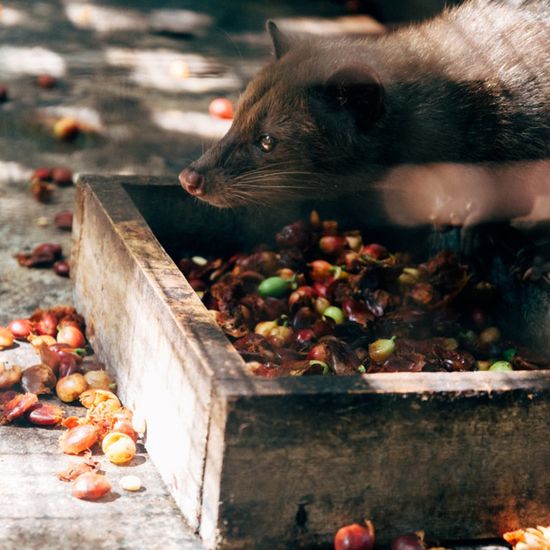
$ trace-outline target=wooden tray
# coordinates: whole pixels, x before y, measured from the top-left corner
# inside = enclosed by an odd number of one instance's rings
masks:
[[[72,275],[75,283],[75,302],[88,321],[91,344],[117,375],[122,400],[148,420],[147,449],[187,520],[210,548],[296,548],[329,544],[339,526],[368,517],[374,521],[380,543],[400,533],[420,529],[439,539],[494,538],[506,530],[529,525],[550,525],[550,439],[548,435],[550,372],[375,374],[341,378],[311,377],[268,380],[247,375],[243,362],[160,244],[187,243],[191,251],[206,251],[258,241],[312,208],[305,203],[283,211],[216,210],[193,201],[174,183],[152,178],[87,176],[80,178],[75,215]],[[349,209],[330,213],[320,204],[321,214],[355,219],[363,214]]]

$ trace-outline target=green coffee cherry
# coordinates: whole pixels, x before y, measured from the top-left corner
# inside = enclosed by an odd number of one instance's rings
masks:
[[[504,372],[513,371],[513,369],[511,363],[507,361],[498,361],[494,363],[493,363],[489,369],[489,371],[496,372]]]
[[[261,297],[265,298],[270,297],[280,298],[286,295],[290,288],[293,281],[285,280],[280,277],[274,276],[264,279],[266,280],[262,281],[258,287],[258,291]]]
[[[380,363],[388,359],[391,354],[395,351],[395,336],[390,339],[379,339],[375,341],[369,345],[369,357],[375,362]]]
[[[329,306],[323,311],[323,315],[325,318],[329,318],[333,320],[337,324],[343,323],[345,319],[343,311],[339,307],[333,306]]]

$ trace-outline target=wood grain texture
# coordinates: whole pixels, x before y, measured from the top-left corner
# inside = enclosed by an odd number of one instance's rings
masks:
[[[337,378],[313,377],[267,380],[249,376],[242,361],[160,245],[182,241],[190,247],[226,247],[230,242],[260,238],[312,205],[303,204],[285,213],[218,213],[193,202],[162,180],[87,178],[80,180],[75,253],[76,302],[93,324],[95,348],[118,374],[123,399],[148,418],[148,450],[187,518],[211,548],[298,548],[330,544],[334,531],[344,523],[369,517],[375,521],[380,542],[388,541],[394,534],[421,528],[441,539],[498,537],[505,529],[550,522],[550,485],[546,473],[550,465],[547,423],[550,413],[550,372],[381,374]]]

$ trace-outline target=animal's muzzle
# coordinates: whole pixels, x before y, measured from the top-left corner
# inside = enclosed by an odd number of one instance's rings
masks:
[[[201,196],[205,194],[204,187],[205,179],[202,174],[190,168],[185,168],[179,175],[179,180],[183,188],[190,194],[194,196]]]

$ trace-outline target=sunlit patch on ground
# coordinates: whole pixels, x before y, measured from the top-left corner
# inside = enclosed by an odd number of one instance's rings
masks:
[[[187,35],[202,35],[212,23],[212,18],[208,15],[188,10],[180,10],[160,9],[145,13],[135,10],[101,6],[90,3],[75,2],[71,0],[65,0],[67,17],[77,28],[90,29],[100,33],[108,33],[122,31],[142,32],[147,31]]]
[[[46,73],[58,78],[64,76],[66,72],[66,64],[63,58],[56,52],[40,47],[35,47],[31,48],[11,46],[0,46],[0,72],[15,74],[27,74],[36,75]]]
[[[31,173],[32,175],[32,170],[16,162],[0,160],[0,183],[4,183],[9,184],[17,182],[30,179]]]
[[[133,10],[124,10],[85,3],[72,3],[66,2],[66,14],[68,18],[76,27],[86,29],[91,29],[101,33],[105,33],[117,31],[125,31],[144,32],[147,28],[147,21],[143,14]]]
[[[176,110],[168,110],[166,111],[157,111],[153,112],[153,121],[161,128],[165,130],[198,135],[202,137],[216,139],[223,137],[231,125],[231,120],[216,119],[209,115],[197,112],[184,112]]]
[[[204,35],[207,29],[212,23],[212,17],[208,15],[188,10],[180,10],[161,9],[150,12],[149,17],[149,26],[152,31],[177,34]]]
[[[65,106],[51,106],[39,110],[39,119],[41,119],[42,123],[48,125],[61,118],[72,119],[76,121],[82,131],[100,133],[104,132],[104,126],[99,112],[94,109],[87,107]]]
[[[14,26],[20,24],[24,20],[24,16],[21,12],[9,7],[0,4],[0,26]]]
[[[107,49],[105,56],[108,63],[115,66],[130,68],[131,72],[131,79],[142,86],[151,87],[167,91],[183,91],[197,93],[202,93],[219,90],[237,89],[242,86],[241,80],[233,73],[225,71],[222,65],[212,60],[196,54],[182,54],[176,51],[164,50],[134,50],[117,48]]]

